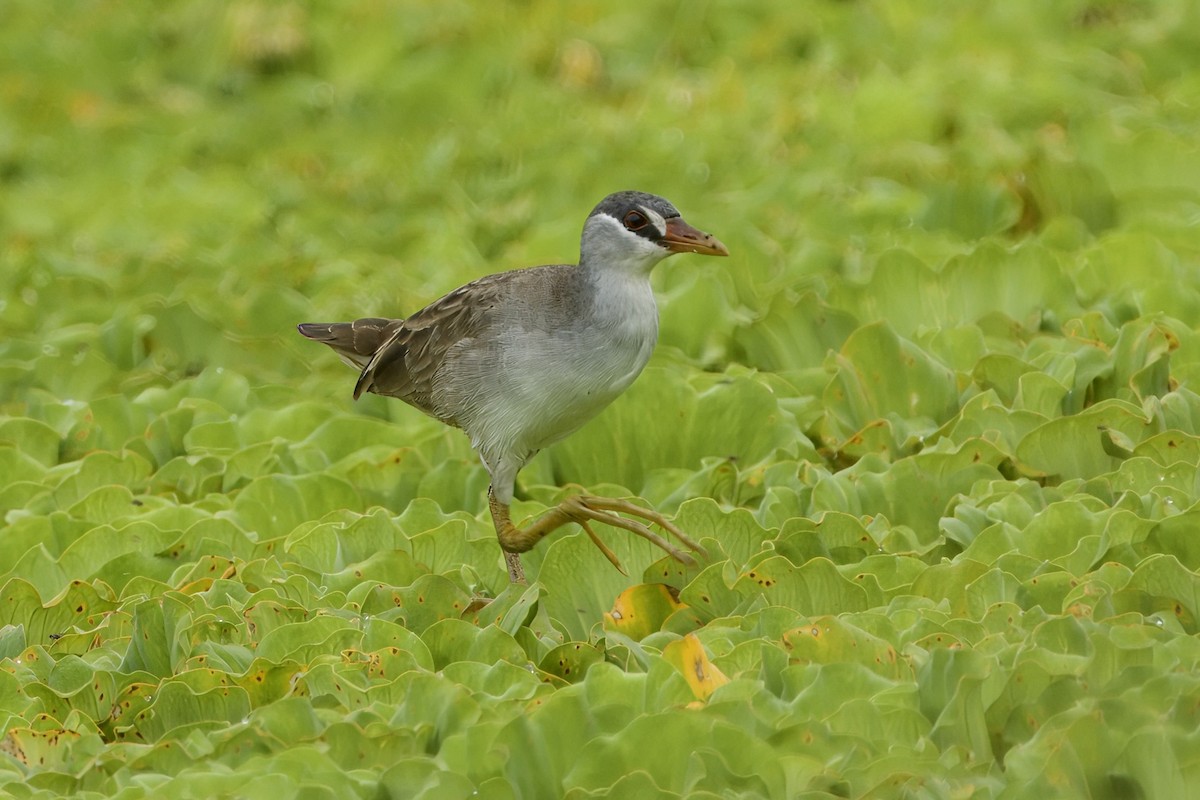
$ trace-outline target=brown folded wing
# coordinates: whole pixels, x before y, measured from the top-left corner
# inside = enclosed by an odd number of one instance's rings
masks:
[[[404,320],[380,343],[364,366],[354,390],[356,400],[364,391],[396,397],[450,424],[456,424],[443,409],[435,408],[433,401],[434,383],[438,370],[452,347],[475,336],[498,303],[505,277],[504,273],[483,278],[455,290]]]

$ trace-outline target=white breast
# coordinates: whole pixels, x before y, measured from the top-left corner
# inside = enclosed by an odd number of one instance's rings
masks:
[[[533,454],[572,433],[606,407],[634,381],[649,360],[657,339],[658,316],[653,294],[647,276],[605,272],[596,277],[592,299],[568,325],[516,324],[499,333],[500,368],[492,385],[500,396],[483,399],[469,419],[459,419],[486,462],[490,454],[509,456],[523,464]]]

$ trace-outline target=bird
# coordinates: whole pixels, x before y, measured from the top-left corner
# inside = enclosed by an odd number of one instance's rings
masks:
[[[406,318],[362,318],[351,322],[299,324],[299,334],[326,345],[360,373],[352,394],[356,400],[366,392],[397,398],[440,421],[464,431],[489,474],[488,505],[512,583],[526,582],[520,556],[548,534],[571,522],[578,523],[610,562],[624,573],[620,560],[593,530],[590,522],[601,522],[643,537],[686,565],[696,560],[648,527],[654,523],[692,551],[704,556],[704,549],[663,515],[625,500],[587,495],[572,495],[523,527],[513,524],[510,513],[518,472],[540,451],[572,434],[624,392],[645,368],[658,338],[658,312],[649,277],[653,266],[678,252],[727,257],[730,251],[718,239],[689,225],[668,199],[641,191],[619,191],[601,199],[584,221],[578,263],[529,267],[488,275],[461,286]]]

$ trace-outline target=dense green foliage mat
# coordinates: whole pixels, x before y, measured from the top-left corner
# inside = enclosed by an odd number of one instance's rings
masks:
[[[1114,797],[1200,796],[1200,5],[1188,0],[923,4],[918,2],[458,3],[9,2],[0,14],[0,796],[119,798]],[[486,476],[463,437],[393,400],[349,401],[354,377],[329,352],[295,336],[294,323],[405,313],[481,273],[574,257],[583,217],[603,194],[627,187],[662,193],[731,247],[731,259],[672,258],[657,270],[663,336],[652,366],[607,412],[523,472],[514,517],[532,515],[580,486],[661,506],[710,551],[710,560],[686,571],[622,531],[601,531],[631,573],[621,576],[577,530],[553,536],[525,558],[532,584],[509,587],[483,499]]]

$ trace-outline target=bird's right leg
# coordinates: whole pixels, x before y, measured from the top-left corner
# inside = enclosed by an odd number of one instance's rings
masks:
[[[693,566],[696,562],[693,558],[641,523],[621,517],[611,512],[619,510],[636,515],[660,525],[694,551],[704,554],[701,547],[659,514],[633,505],[627,502],[588,496],[572,496],[548,510],[536,520],[521,528],[511,522],[509,503],[499,500],[493,486],[488,488],[489,505],[496,531],[508,565],[510,578],[514,582],[525,582],[524,573],[519,560],[519,553],[529,550],[544,537],[565,524],[576,522],[582,527],[592,541],[618,570],[625,571],[616,555],[597,535],[589,523],[595,521],[622,528],[651,542],[682,563]]]

